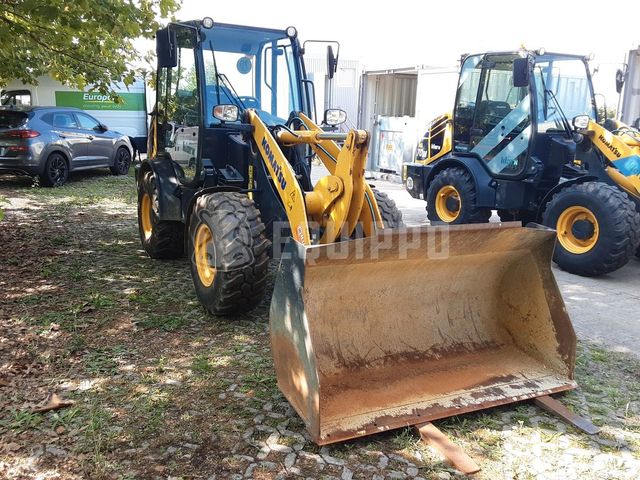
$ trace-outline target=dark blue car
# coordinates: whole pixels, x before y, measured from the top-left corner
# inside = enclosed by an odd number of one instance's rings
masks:
[[[0,174],[5,173],[22,174],[39,177],[42,186],[59,186],[64,184],[72,171],[97,168],[109,168],[114,175],[127,175],[131,163],[133,150],[129,137],[111,130],[97,120],[79,109],[55,107],[13,107],[0,109]]]

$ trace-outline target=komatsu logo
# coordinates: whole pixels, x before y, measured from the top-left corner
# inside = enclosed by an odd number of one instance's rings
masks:
[[[617,158],[621,158],[621,154],[617,148],[608,141],[605,139],[604,135],[600,134],[598,138]]]
[[[268,161],[272,168],[274,172],[274,179],[279,185],[282,190],[285,190],[287,183],[280,166],[275,159],[275,157],[265,137],[263,137],[261,144],[265,152]]]

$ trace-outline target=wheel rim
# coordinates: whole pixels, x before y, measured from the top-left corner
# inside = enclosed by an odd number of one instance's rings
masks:
[[[142,199],[141,206],[141,220],[143,232],[145,239],[149,239],[152,234],[152,204],[150,195],[147,193],[145,193]]]
[[[558,239],[561,245],[569,252],[575,254],[583,254],[589,252],[597,243],[599,236],[599,225],[595,215],[590,210],[585,207],[579,206],[572,206],[563,211],[558,219],[556,227]]]
[[[202,223],[197,228],[194,241],[194,254],[197,272],[201,283],[206,287],[210,287],[213,283],[216,273],[216,268],[210,264],[209,252],[209,246],[212,245],[213,237],[211,230],[206,224]]]
[[[128,167],[129,161],[129,156],[128,152],[124,149],[120,149],[119,152],[117,160],[118,168],[117,166],[119,173],[124,173]]]
[[[436,213],[441,220],[448,223],[455,221],[459,217],[461,208],[460,203],[460,195],[456,188],[450,185],[446,185],[441,188],[436,195],[435,204]]]
[[[66,176],[66,172],[67,168],[65,160],[61,156],[56,156],[51,159],[49,166],[49,177],[54,185],[59,185],[64,182]]]

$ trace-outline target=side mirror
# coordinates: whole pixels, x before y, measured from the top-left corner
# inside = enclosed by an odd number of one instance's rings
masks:
[[[177,66],[177,42],[176,33],[174,29],[168,27],[164,29],[158,30],[156,34],[156,43],[157,65],[158,68],[173,68]]]
[[[519,58],[514,59],[513,64],[512,70],[513,76],[513,87],[528,87],[530,82],[530,66],[529,57]]]
[[[616,72],[615,77],[616,87],[616,91],[619,95],[621,93],[624,85],[624,72],[620,69],[619,68]]]
[[[332,80],[337,70],[337,65],[338,59],[334,54],[332,46],[328,44],[327,49],[327,69],[328,79]]]
[[[108,131],[108,127],[104,124],[100,123],[94,129],[98,131],[103,132]]]
[[[222,104],[220,105],[216,105],[213,109],[213,116],[217,119],[223,122],[233,122],[239,120],[239,110],[236,105],[226,104]]]
[[[590,120],[590,117],[587,115],[580,115],[573,118],[572,123],[575,130],[583,130],[588,128]]]
[[[345,123],[347,118],[347,115],[345,111],[338,109],[327,109],[324,114],[324,124],[331,126],[336,126]]]

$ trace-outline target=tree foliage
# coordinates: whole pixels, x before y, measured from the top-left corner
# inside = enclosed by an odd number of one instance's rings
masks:
[[[39,76],[50,75],[57,80],[80,89],[90,86],[102,93],[110,93],[110,83],[121,81],[128,85],[132,83],[136,75],[134,62],[141,59],[141,54],[134,48],[133,41],[140,37],[151,38],[160,26],[158,20],[171,16],[180,6],[176,0],[0,0],[0,87],[10,80],[17,79],[29,84],[35,84]]]

